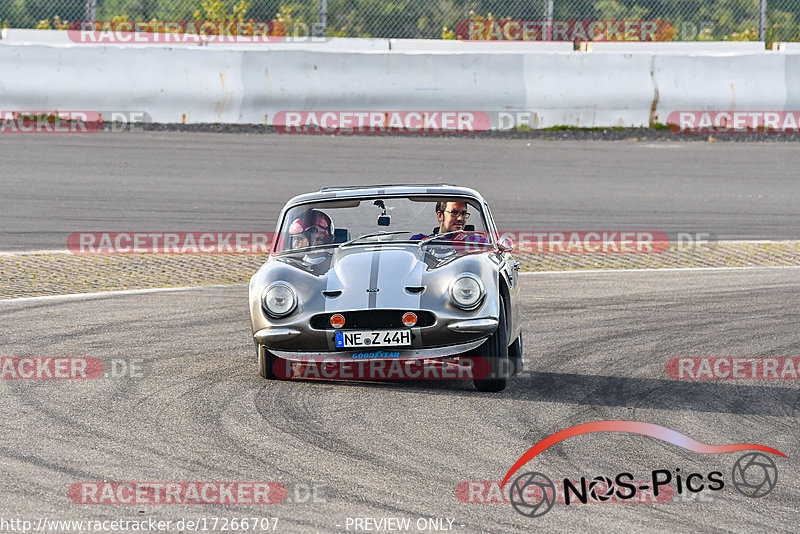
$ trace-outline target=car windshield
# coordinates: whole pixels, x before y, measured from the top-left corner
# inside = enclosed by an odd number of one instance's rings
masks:
[[[491,242],[480,205],[476,200],[468,198],[396,197],[372,197],[353,199],[337,199],[300,205],[289,209],[281,222],[274,250],[278,252],[332,246],[348,246],[381,242],[418,242],[436,234],[446,234],[441,239],[429,240],[440,244],[444,241],[462,238],[466,235],[484,242]]]

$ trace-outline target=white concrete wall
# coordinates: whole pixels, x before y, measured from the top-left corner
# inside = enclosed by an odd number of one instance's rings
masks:
[[[652,41],[645,42],[626,41],[598,41],[583,43],[582,47],[586,52],[599,53],[620,53],[702,55],[711,53],[718,54],[766,53],[765,42],[761,41]]]
[[[0,110],[110,110],[147,112],[155,122],[211,122],[264,124],[279,111],[349,110],[353,111],[430,110],[488,111],[496,128],[498,113],[530,112],[530,126],[641,126],[664,121],[672,111],[701,110],[797,110],[800,103],[800,56],[771,52],[665,54],[593,53],[551,51],[510,53],[447,50],[422,52],[420,43],[403,43],[409,50],[296,49],[294,44],[196,46],[23,44],[4,39],[0,44]],[[374,46],[362,41],[358,46]]]

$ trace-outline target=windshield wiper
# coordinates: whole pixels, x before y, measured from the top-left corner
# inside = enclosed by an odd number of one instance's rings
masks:
[[[338,246],[340,249],[345,246],[350,245],[364,238],[382,236],[389,235],[393,235],[405,233],[410,233],[410,231],[396,231],[388,232],[384,231],[380,231],[362,235],[343,243]]]

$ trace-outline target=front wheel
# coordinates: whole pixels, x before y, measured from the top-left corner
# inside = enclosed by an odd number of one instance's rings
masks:
[[[499,319],[497,329],[484,344],[479,347],[479,356],[488,361],[490,373],[487,378],[474,378],[473,382],[478,391],[487,392],[498,392],[506,389],[509,372],[509,361],[508,352],[506,318],[504,302],[501,296],[499,300]]]

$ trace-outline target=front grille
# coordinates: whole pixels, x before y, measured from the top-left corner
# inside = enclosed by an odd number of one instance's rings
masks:
[[[395,329],[408,328],[402,323],[402,318],[405,313],[411,311],[416,314],[418,319],[415,327],[421,327],[432,326],[435,322],[435,315],[429,311],[407,310],[382,310],[363,310],[346,312],[331,312],[312,316],[310,323],[312,329],[320,330],[333,329],[330,323],[330,317],[336,313],[341,313],[345,318],[345,323],[342,330],[363,329]]]

